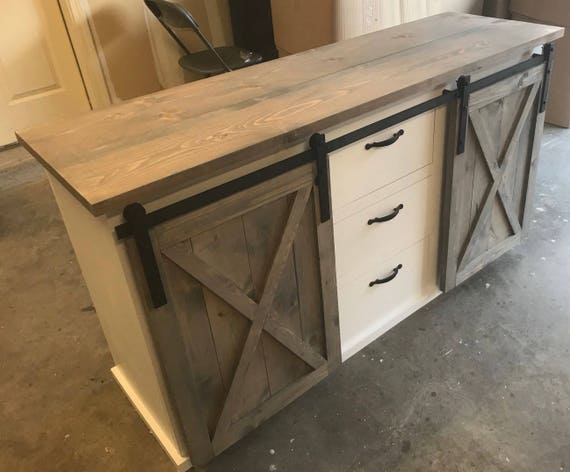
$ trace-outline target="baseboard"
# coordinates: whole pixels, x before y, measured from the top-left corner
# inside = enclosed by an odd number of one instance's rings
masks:
[[[341,342],[342,363],[344,362],[365,347],[408,317],[439,296],[442,292],[438,290],[437,291],[414,304],[402,312],[398,313],[386,318],[381,318],[377,323],[370,326],[368,330],[360,334],[359,336],[345,342]]]
[[[116,366],[111,369],[113,376],[124,392],[125,394],[160,444],[175,465],[178,472],[184,472],[189,470],[192,466],[190,458],[182,456],[175,445],[166,434],[150,410],[146,406],[143,400],[139,395],[119,366]]]

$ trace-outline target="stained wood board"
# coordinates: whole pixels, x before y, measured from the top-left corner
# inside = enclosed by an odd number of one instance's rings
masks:
[[[443,287],[448,291],[465,280],[521,241],[522,230],[528,205],[532,199],[532,190],[539,146],[536,141],[542,134],[543,114],[538,113],[539,94],[545,66],[539,66],[473,94],[469,109],[469,125],[466,138],[466,149],[462,155],[455,156],[455,144],[456,134],[449,133],[449,164],[446,186],[443,221],[448,225],[448,237],[442,241],[442,256],[447,258],[444,264]]]
[[[119,213],[125,204],[135,201],[145,203],[244,165],[307,140],[309,135],[404,98],[438,89],[461,74],[473,73],[498,64],[512,56],[563,36],[563,28],[451,13],[446,13],[296,55],[160,92],[78,118],[50,123],[40,127],[18,133],[18,140],[95,215]]]

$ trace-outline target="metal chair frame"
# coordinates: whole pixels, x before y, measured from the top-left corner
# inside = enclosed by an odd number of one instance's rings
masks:
[[[231,72],[232,70],[201,31],[198,24],[192,15],[186,8],[179,4],[162,0],[144,0],[145,4],[169,34],[184,51],[188,55],[193,54],[186,46],[174,31],[173,28],[184,29],[190,29],[194,31],[205,45],[212,52],[223,67],[227,72]]]

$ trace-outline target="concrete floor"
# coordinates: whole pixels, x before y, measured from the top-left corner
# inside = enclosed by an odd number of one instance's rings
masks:
[[[441,297],[361,352],[314,389],[212,462],[206,472],[309,471],[313,472],[446,471],[561,471],[570,469],[570,130],[546,129],[533,221],[524,244],[448,295]],[[18,149],[0,154],[0,462],[0,471],[174,471],[173,467],[110,376],[111,359],[58,212],[40,168]]]

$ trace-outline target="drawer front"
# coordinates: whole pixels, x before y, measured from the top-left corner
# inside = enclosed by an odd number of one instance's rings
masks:
[[[337,275],[339,279],[368,271],[373,261],[385,260],[426,237],[438,223],[436,195],[439,193],[433,190],[433,179],[428,177],[337,223],[334,227],[337,269]],[[395,217],[387,221],[368,224],[373,218]]]
[[[384,131],[357,142],[340,150],[330,154],[331,191],[333,212],[340,209],[344,206],[431,163],[433,159],[435,112],[428,112]],[[366,149],[366,145],[375,142],[384,142],[403,132],[396,141],[384,147]]]
[[[369,264],[366,273],[359,277],[350,280],[346,279],[340,280],[338,284],[341,343],[344,359],[353,354],[401,321],[439,292],[436,283],[436,264],[437,246],[431,236],[406,249],[392,258]],[[384,284],[369,286],[370,282],[393,275],[393,270],[401,263],[402,267],[394,279]]]

